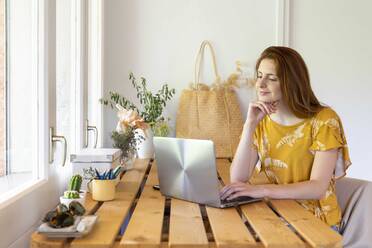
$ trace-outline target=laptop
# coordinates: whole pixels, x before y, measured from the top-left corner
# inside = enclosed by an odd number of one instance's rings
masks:
[[[219,180],[217,175],[214,143],[210,140],[189,139],[162,137],[154,137],[155,159],[157,164],[159,181],[160,185],[160,190],[163,195],[218,208],[223,208],[235,206],[252,202],[260,201],[262,199],[247,197],[249,196],[239,197],[229,201],[220,199],[219,192],[222,185]]]

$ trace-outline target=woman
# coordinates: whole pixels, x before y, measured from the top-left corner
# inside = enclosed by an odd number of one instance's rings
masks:
[[[304,207],[336,230],[340,224],[341,214],[335,192],[335,179],[344,176],[347,168],[351,163],[349,157],[347,145],[340,118],[332,109],[321,104],[312,91],[307,68],[302,58],[295,50],[285,47],[269,47],[261,55],[256,64],[257,77],[256,86],[258,101],[250,103],[241,139],[231,166],[231,184],[224,187],[221,191],[221,198],[226,199],[232,199],[239,196],[264,197],[276,199],[296,199]],[[271,184],[259,185],[246,184],[254,172],[258,159],[260,160],[260,165],[257,169],[264,172]]]

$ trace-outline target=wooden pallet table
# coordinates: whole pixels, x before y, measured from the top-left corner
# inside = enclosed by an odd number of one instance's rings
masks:
[[[158,181],[156,163],[148,160],[136,160],[134,168],[126,172],[117,187],[116,200],[105,202],[95,202],[88,197],[87,202],[88,213],[98,215],[99,219],[91,233],[81,238],[71,239],[49,239],[38,233],[34,233],[31,238],[31,248],[41,248],[71,247],[75,248],[132,247],[180,247],[298,247],[342,247],[342,236],[335,232],[329,227],[300,206],[295,200],[275,200],[258,202],[227,209],[219,209],[175,199],[170,199],[162,196],[160,192],[152,188]],[[217,162],[217,169],[221,178],[225,183],[229,183],[229,170],[230,162],[220,158]]]

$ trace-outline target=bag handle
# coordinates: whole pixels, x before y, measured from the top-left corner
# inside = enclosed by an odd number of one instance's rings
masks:
[[[194,87],[197,88],[200,81],[200,77],[201,63],[203,59],[204,55],[204,52],[207,46],[208,46],[211,53],[212,58],[212,62],[215,78],[218,79],[220,78],[217,68],[216,63],[215,53],[213,48],[209,41],[205,40],[206,41],[203,41],[201,45],[198,53],[196,58],[194,76]],[[216,80],[217,84],[219,81],[220,80]]]

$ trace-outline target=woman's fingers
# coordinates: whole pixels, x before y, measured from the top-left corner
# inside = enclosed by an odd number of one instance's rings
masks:
[[[224,200],[230,196],[234,191],[233,187],[232,189],[231,187],[230,189],[225,192],[225,193],[220,196],[221,199]]]
[[[225,199],[230,200],[240,196],[249,196],[254,197],[253,194],[254,194],[252,190],[254,189],[249,185],[245,184],[244,186],[240,186],[235,188],[234,191]]]
[[[267,102],[258,101],[254,102],[251,102],[248,109],[246,122],[250,122],[257,123],[261,121],[266,115],[269,115],[276,112],[277,108],[277,103],[275,102]]]
[[[268,114],[272,114],[272,113],[276,112],[276,105],[275,107],[272,103],[266,102],[258,102],[267,109],[268,113]]]
[[[261,107],[262,105],[265,109],[267,113],[267,115],[270,115],[272,112],[268,104],[267,104],[263,102],[259,102],[260,105],[261,103]]]
[[[245,195],[246,194],[248,189],[245,187],[236,187],[238,188],[234,188],[234,190],[225,198],[228,200],[235,198],[239,196]]]
[[[270,105],[273,110],[273,112],[276,112],[278,103],[280,102],[278,101],[274,101],[276,102],[271,102],[271,104]]]
[[[274,113],[276,111],[276,107],[271,103],[269,103],[265,105],[270,109],[271,113]]]
[[[246,196],[247,194],[245,192],[241,191],[239,192],[237,192],[230,195],[227,199],[228,200],[232,200],[238,197],[242,196]]]
[[[242,191],[246,189],[246,185],[244,184],[237,184],[233,185],[229,185],[222,193],[221,195],[220,193],[220,197],[221,199],[225,199],[227,198],[231,195],[237,192],[238,192]]]
[[[220,198],[223,199],[227,198],[231,193],[231,191],[232,193],[234,189],[234,185],[232,184],[225,186],[220,192]]]
[[[232,183],[232,184],[227,185],[223,187],[220,191],[220,196],[221,198],[228,194],[234,186],[235,184],[236,186],[236,183]]]
[[[276,112],[276,106],[271,103],[268,103],[259,101],[257,102],[252,103],[252,106],[258,108],[265,114],[269,115]]]
[[[278,103],[279,105],[279,100],[276,101],[272,102],[271,102],[274,107],[277,107]]]
[[[257,108],[261,110],[261,112],[262,112],[266,115],[270,114],[269,113],[269,112],[263,105],[258,102],[254,103],[252,103],[252,106]]]

